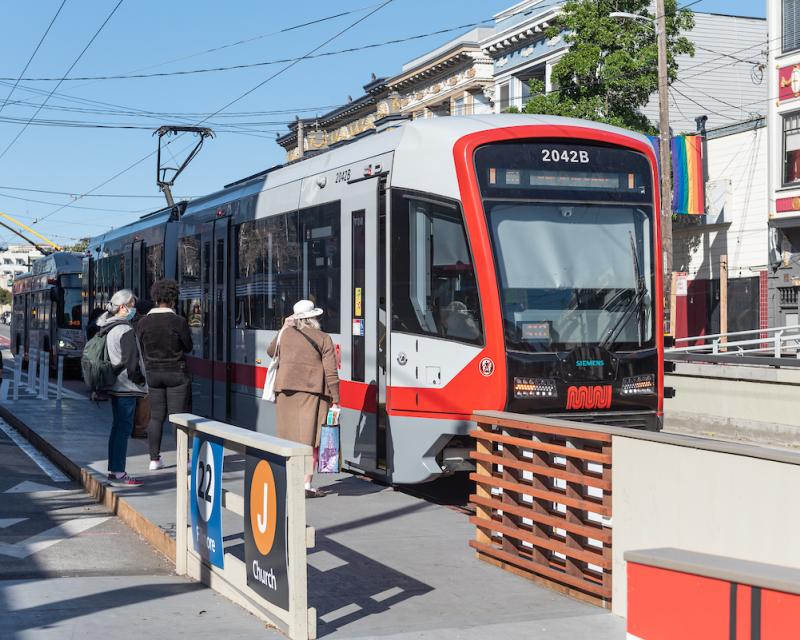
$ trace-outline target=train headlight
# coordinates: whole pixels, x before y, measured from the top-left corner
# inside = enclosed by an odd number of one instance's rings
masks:
[[[621,395],[633,395],[652,394],[656,392],[655,385],[655,376],[652,374],[647,374],[624,378],[622,382]]]
[[[62,349],[68,349],[72,350],[77,349],[76,345],[70,341],[68,340],[60,339],[58,343],[58,347]]]
[[[555,380],[551,379],[537,378],[530,378],[514,377],[514,396],[517,398],[536,398],[540,397],[557,398],[557,390]]]

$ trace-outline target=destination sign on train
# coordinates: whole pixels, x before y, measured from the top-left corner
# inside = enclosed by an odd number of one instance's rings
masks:
[[[528,187],[532,187],[556,189],[589,189],[612,190],[643,191],[643,187],[637,187],[636,173],[620,173],[552,170],[523,170],[519,169],[488,167],[488,184],[493,187],[518,189]]]

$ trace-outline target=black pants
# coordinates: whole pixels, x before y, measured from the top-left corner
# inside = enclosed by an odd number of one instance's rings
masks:
[[[191,388],[191,379],[185,371],[147,371],[147,378],[151,408],[151,416],[148,428],[148,435],[149,451],[151,460],[159,460],[163,430],[163,424],[166,417],[171,414],[185,412],[188,406],[188,401]]]

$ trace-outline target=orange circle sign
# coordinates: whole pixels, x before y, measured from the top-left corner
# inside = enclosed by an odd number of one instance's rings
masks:
[[[257,465],[253,474],[249,491],[250,522],[253,538],[258,551],[264,556],[269,555],[274,542],[277,523],[277,498],[274,477],[271,467],[267,461],[261,460]]]

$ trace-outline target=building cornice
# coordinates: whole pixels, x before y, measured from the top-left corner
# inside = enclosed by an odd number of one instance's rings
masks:
[[[465,62],[474,62],[479,64],[480,60],[475,58],[476,54],[482,55],[481,45],[460,43],[454,48],[433,60],[389,79],[386,83],[389,88],[393,90],[402,89],[423,80],[429,79],[445,71]]]
[[[502,55],[505,50],[517,48],[532,40],[542,37],[544,30],[550,26],[550,22],[559,12],[561,8],[553,8],[521,23],[513,25],[501,33],[482,43],[482,49],[490,56]]]

